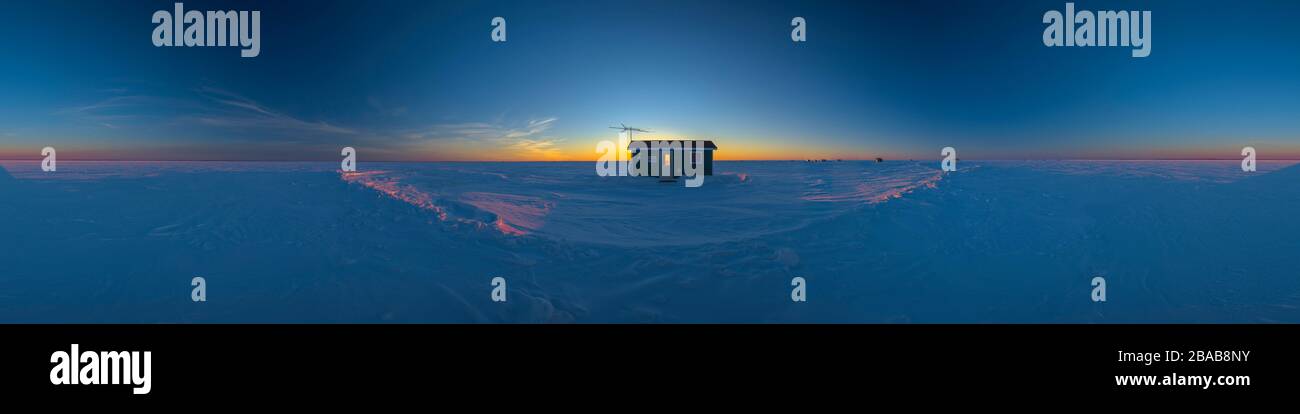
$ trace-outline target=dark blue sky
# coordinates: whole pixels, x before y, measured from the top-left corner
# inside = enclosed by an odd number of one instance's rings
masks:
[[[621,122],[658,131],[662,136],[718,140],[723,158],[891,157],[936,158],[941,147],[954,145],[965,158],[1070,157],[1235,157],[1243,145],[1257,146],[1263,158],[1300,157],[1300,3],[1292,1],[1076,1],[1077,10],[1152,10],[1152,54],[1132,59],[1128,48],[1049,48],[1042,45],[1043,12],[1064,9],[1065,1],[865,1],[861,2],[661,1],[452,1],[309,2],[224,0],[184,2],[187,10],[261,10],[261,56],[241,59],[237,48],[157,48],[150,41],[153,11],[173,9],[173,1],[48,1],[7,3],[0,14],[0,158],[33,158],[45,145],[59,147],[61,158],[178,159],[336,159],[339,146],[354,146],[369,159],[594,159],[596,141],[615,138],[608,126]],[[491,43],[489,22],[495,15],[507,18],[508,42]],[[790,42],[790,18],[808,19],[808,43]]]

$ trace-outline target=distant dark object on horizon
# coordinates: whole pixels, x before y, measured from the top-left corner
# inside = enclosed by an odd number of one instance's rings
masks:
[[[806,159],[801,162],[810,163],[814,163],[835,162],[842,162],[845,160],[841,159]],[[796,161],[798,160],[794,160],[792,161]]]
[[[878,157],[875,159],[877,163],[882,163],[884,160],[882,158]]]

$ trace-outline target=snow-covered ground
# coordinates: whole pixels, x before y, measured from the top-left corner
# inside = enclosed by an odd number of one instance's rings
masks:
[[[0,322],[1025,322],[1300,322],[1300,217],[1300,167],[1288,162],[1261,162],[1257,173],[1242,173],[1238,161],[1106,161],[960,162],[958,172],[940,173],[938,162],[719,162],[700,189],[639,177],[597,177],[592,163],[361,163],[359,173],[339,173],[337,163],[59,162],[57,173],[42,173],[37,162],[0,161]],[[198,275],[208,280],[207,303],[190,301],[190,279]],[[791,278],[807,279],[808,302],[790,301]],[[1091,302],[1092,277],[1107,278],[1107,302]],[[491,278],[507,279],[508,301],[491,302]]]

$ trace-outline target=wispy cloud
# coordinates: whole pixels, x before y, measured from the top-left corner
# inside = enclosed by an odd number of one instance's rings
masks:
[[[252,100],[231,92],[211,87],[202,87],[197,90],[199,95],[225,108],[218,108],[216,116],[206,116],[199,119],[203,123],[214,126],[234,128],[260,128],[323,134],[357,134],[356,130],[337,126],[326,122],[308,121],[269,109]]]
[[[406,138],[414,140],[438,140],[455,139],[481,141],[498,141],[523,139],[541,137],[553,126],[557,118],[547,118],[530,120],[522,125],[510,125],[499,122],[481,122],[436,124],[401,134]]]
[[[319,157],[336,152],[335,145],[366,146],[370,153],[390,159],[487,159],[520,160],[553,159],[561,156],[560,144],[565,140],[549,134],[559,120],[555,117],[536,117],[510,121],[504,115],[492,120],[471,122],[450,122],[415,126],[405,107],[390,106],[375,98],[369,98],[356,109],[363,111],[371,110],[390,119],[379,123],[344,125],[297,116],[232,91],[211,86],[204,86],[177,93],[142,93],[140,88],[117,88],[108,90],[112,95],[91,103],[59,110],[56,114],[70,118],[74,125],[115,131],[117,135],[128,134],[166,139],[177,137],[193,139],[194,144],[208,146],[237,142],[252,145],[248,149],[273,147],[278,151],[306,151]]]
[[[398,135],[406,140],[409,145],[421,146],[430,145],[445,145],[448,141],[507,152],[508,158],[541,159],[551,158],[560,155],[559,143],[564,139],[549,136],[548,131],[555,125],[559,118],[549,117],[532,119],[522,123],[490,122],[478,122],[437,124],[416,130],[403,132]]]
[[[163,123],[205,127],[267,131],[280,133],[344,135],[357,134],[356,130],[339,126],[326,122],[306,120],[271,109],[253,100],[232,92],[212,87],[201,87],[189,93],[178,96],[169,96],[138,94],[117,94],[89,104],[62,109],[55,114],[76,117],[106,128],[118,128],[134,126],[156,127]],[[128,93],[124,87],[108,90],[114,93]]]
[[[156,116],[157,112],[151,112],[153,109],[166,108],[172,111],[180,109],[193,109],[195,103],[179,99],[157,96],[135,95],[115,95],[89,104],[65,108],[55,112],[56,115],[64,115],[82,118],[99,123],[108,120],[125,120]]]
[[[372,96],[367,98],[367,104],[378,113],[390,117],[399,117],[405,115],[408,111],[407,107],[403,106],[387,106],[378,98]]]

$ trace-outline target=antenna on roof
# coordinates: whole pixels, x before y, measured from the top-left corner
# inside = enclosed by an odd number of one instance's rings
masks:
[[[628,132],[629,136],[629,139],[631,139],[632,131],[638,132],[651,133],[652,131],[647,130],[639,128],[629,127],[622,123],[620,123],[620,126],[612,126],[608,128],[620,130],[624,132]]]

